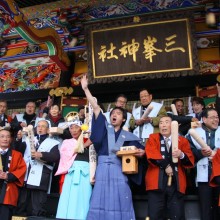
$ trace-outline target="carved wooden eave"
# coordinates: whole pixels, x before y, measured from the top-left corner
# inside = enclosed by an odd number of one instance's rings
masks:
[[[45,28],[40,30],[28,25],[25,20],[27,20],[24,15],[17,6],[15,2],[12,0],[2,0],[0,3],[2,16],[7,24],[8,24],[17,31],[18,34],[29,43],[32,44],[41,44],[43,43],[47,45],[48,50],[48,54],[51,60],[54,62],[64,71],[68,70],[68,66],[70,65],[70,61],[66,53],[64,52],[62,44],[60,40],[59,36],[53,28]]]

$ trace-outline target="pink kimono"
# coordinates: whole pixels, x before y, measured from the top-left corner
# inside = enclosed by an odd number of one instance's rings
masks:
[[[61,146],[60,151],[60,159],[58,168],[56,173],[54,174],[57,175],[61,175],[60,182],[59,181],[60,188],[60,192],[61,194],[62,186],[64,181],[65,175],[68,171],[76,157],[77,153],[74,153],[74,150],[76,146],[77,140],[73,138],[72,139],[68,139],[64,140]]]

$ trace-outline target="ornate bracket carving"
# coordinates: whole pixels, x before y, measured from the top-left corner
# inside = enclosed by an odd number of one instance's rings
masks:
[[[49,95],[50,93],[50,97],[51,96],[55,95],[57,97],[65,95],[65,96],[67,95],[71,95],[73,93],[73,89],[72,87],[66,88],[68,87],[58,87],[58,88],[50,90]]]
[[[9,25],[16,30],[19,35],[28,42],[32,44],[39,44],[44,43],[47,45],[48,49],[49,56],[62,70],[66,71],[68,66],[70,65],[70,61],[66,53],[64,52],[59,36],[53,28],[46,28],[39,30],[27,24],[25,20],[27,20],[16,4],[13,0],[1,0],[0,3],[0,15],[5,21]]]

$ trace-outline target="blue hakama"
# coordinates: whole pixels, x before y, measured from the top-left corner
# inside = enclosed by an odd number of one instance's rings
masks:
[[[96,169],[95,182],[94,188],[92,194],[87,220],[135,220],[135,215],[133,207],[132,196],[130,188],[128,184],[128,179],[126,175],[122,173],[122,169],[121,158],[116,157],[116,153],[120,148],[122,146],[129,146],[134,145],[139,148],[144,148],[138,141],[139,139],[135,136],[129,132],[121,130],[114,132],[114,128],[106,123],[105,117],[100,113],[97,119],[93,118],[92,127],[91,137],[90,138],[93,143],[95,148],[98,155],[98,164]]]
[[[90,209],[88,214],[87,219],[92,220],[134,220],[135,216],[133,207],[131,191],[128,184],[128,180],[126,176],[122,173],[121,160],[114,156],[99,156],[98,161],[98,166],[96,172],[96,178],[95,185],[91,199]]]
[[[71,167],[65,177],[61,195],[60,196],[58,207],[57,211],[56,218],[61,219],[81,220],[85,220],[89,209],[89,203],[92,191],[92,187],[90,183],[89,174],[89,163],[85,161],[74,161],[73,165]]]

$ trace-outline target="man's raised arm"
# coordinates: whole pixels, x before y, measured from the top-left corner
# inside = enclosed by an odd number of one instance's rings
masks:
[[[99,114],[101,109],[100,110],[100,106],[99,106],[94,98],[91,93],[89,89],[88,88],[88,79],[86,75],[83,75],[82,79],[81,77],[81,86],[84,91],[88,101],[91,105],[93,109],[93,112],[95,116],[95,118],[97,118]]]

